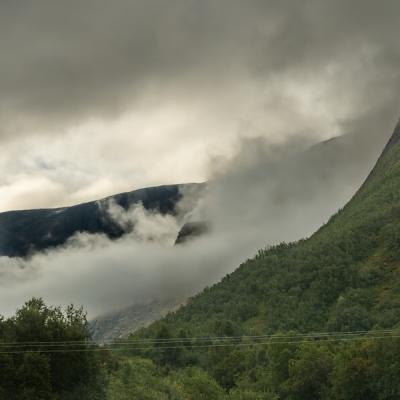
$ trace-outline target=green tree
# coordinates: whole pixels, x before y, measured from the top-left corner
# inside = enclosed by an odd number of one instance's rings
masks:
[[[168,378],[172,385],[172,393],[171,400],[179,400],[183,399],[188,400],[221,400],[226,399],[226,395],[223,389],[218,385],[216,381],[209,376],[206,372],[198,368],[190,367],[174,373]]]
[[[289,361],[289,378],[284,385],[289,399],[298,400],[320,400],[326,392],[330,374],[333,366],[332,355],[326,347],[313,345],[302,345],[296,353],[296,357]]]
[[[83,398],[90,400],[100,400],[105,398],[105,379],[102,369],[100,358],[96,352],[88,351],[92,349],[92,345],[85,344],[90,338],[86,316],[82,309],[69,306],[65,311],[58,307],[47,307],[42,299],[33,298],[17,311],[14,317],[0,321],[0,341],[5,346],[9,343],[15,343],[7,348],[11,354],[0,354],[0,391],[5,398],[31,399],[36,398],[45,400],[55,398],[62,400],[71,400]],[[77,344],[57,347],[48,343],[60,344],[72,341]]]

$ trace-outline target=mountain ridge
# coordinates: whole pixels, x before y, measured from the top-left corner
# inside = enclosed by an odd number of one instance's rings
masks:
[[[0,213],[0,256],[17,257],[24,257],[43,250],[64,244],[70,237],[79,232],[84,232],[92,234],[99,233],[105,234],[111,239],[117,239],[125,233],[123,229],[104,212],[102,205],[106,204],[111,201],[125,210],[140,202],[146,210],[158,212],[162,214],[175,214],[177,205],[182,196],[182,190],[192,188],[201,190],[204,184],[190,183],[186,184],[167,185],[145,188],[106,197],[100,200],[82,203],[68,207],[9,211]]]
[[[171,330],[176,331],[175,325],[191,331],[191,335],[222,334],[216,327],[219,318],[230,321],[231,330],[246,334],[257,334],[291,330],[306,332],[311,330],[332,329],[340,330],[349,328],[350,321],[340,322],[340,300],[343,296],[352,296],[352,292],[368,292],[371,297],[368,303],[359,299],[353,303],[360,307],[359,314],[368,315],[368,321],[363,328],[368,329],[374,326],[395,326],[378,313],[383,303],[377,286],[368,286],[365,275],[375,273],[380,277],[379,287],[386,285],[393,288],[386,291],[385,296],[390,298],[389,294],[398,287],[391,287],[397,281],[400,289],[400,281],[388,279],[400,269],[400,252],[396,251],[398,233],[400,239],[400,225],[397,221],[400,215],[400,125],[397,124],[393,134],[366,181],[349,202],[323,226],[308,239],[289,244],[285,243],[262,250],[252,259],[246,261],[240,267],[217,283],[191,299],[187,305],[143,331],[138,335],[153,336],[161,324],[167,324]],[[382,269],[385,264],[394,264],[393,270]],[[398,305],[392,305],[400,311],[400,299]],[[359,315],[353,315],[355,321],[359,319]],[[207,315],[203,314],[203,309],[208,309]],[[238,312],[242,307],[243,315]]]
[[[357,399],[396,400],[400,394],[400,384],[397,378],[400,373],[400,342],[398,335],[400,323],[400,144],[398,126],[365,182],[349,202],[312,236],[292,243],[283,243],[260,250],[256,256],[244,262],[234,271],[215,284],[188,300],[187,304],[158,321],[130,336],[131,342],[153,340],[154,344],[145,350],[128,346],[125,352],[133,369],[145,359],[150,368],[140,374],[140,381],[147,381],[151,375],[150,367],[159,371],[159,380],[174,376],[201,377],[216,389],[214,399],[255,400],[267,399],[298,400],[353,400]],[[123,389],[123,368],[114,373]],[[204,385],[196,387],[199,394],[207,392]],[[158,388],[160,395],[167,392],[162,388]],[[187,385],[194,384],[187,378]]]

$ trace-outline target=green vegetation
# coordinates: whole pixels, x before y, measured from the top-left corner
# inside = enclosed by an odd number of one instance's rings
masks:
[[[73,400],[78,399],[97,400],[104,399],[105,374],[102,365],[105,361],[100,359],[97,353],[90,351],[82,351],[76,352],[77,349],[86,350],[87,346],[83,343],[90,338],[85,315],[81,309],[77,309],[71,306],[64,311],[59,308],[48,308],[41,299],[32,299],[19,309],[14,317],[0,320],[0,399],[8,400],[12,399],[25,400]],[[47,343],[60,342],[83,342],[74,346],[52,346]]]
[[[29,353],[22,355],[0,355],[0,398],[72,399],[76,398],[120,400],[131,399],[206,400],[398,400],[400,396],[400,253],[400,144],[393,141],[379,161],[367,181],[351,201],[311,238],[294,243],[285,243],[262,250],[217,284],[190,299],[186,306],[131,336],[129,345],[116,344],[123,352],[104,352],[101,358],[93,352],[70,354],[55,357],[51,354]],[[15,317],[0,323],[0,338],[4,341],[18,341],[87,338],[86,323],[81,311],[69,308],[65,315],[58,309],[47,309],[40,300],[32,300]]]
[[[221,387],[204,371],[198,368],[191,367],[171,372],[170,374],[166,374],[150,360],[135,358],[122,361],[117,371],[112,376],[108,388],[108,400],[153,399],[177,400],[182,399],[195,400],[199,399],[216,400],[225,398],[225,393]]]
[[[180,337],[222,337],[287,333],[368,331],[400,328],[400,145],[396,143],[385,151],[367,181],[351,201],[311,238],[290,244],[285,243],[260,251],[255,258],[247,261],[220,282],[191,299],[185,307],[133,335],[132,339]],[[224,390],[224,396],[236,399],[278,399],[299,400],[326,399],[400,399],[400,387],[396,377],[400,371],[400,341],[395,338],[375,338],[347,341],[309,341],[305,343],[199,348],[186,341],[177,349],[130,350],[127,354],[150,358],[165,378],[193,367],[202,370]]]

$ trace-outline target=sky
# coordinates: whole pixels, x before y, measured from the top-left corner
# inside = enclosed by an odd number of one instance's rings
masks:
[[[44,0],[29,3],[17,1],[0,1],[0,169],[0,212],[13,209],[62,206],[103,197],[118,192],[159,184],[202,181],[212,178],[220,160],[234,158],[245,138],[265,139],[269,143],[278,143],[302,135],[316,142],[347,133],[361,133],[376,150],[387,139],[400,111],[398,19],[400,4],[396,1],[337,1],[201,0],[159,0],[73,1],[62,3]]]
[[[9,313],[28,296],[41,295],[54,304],[73,302],[86,305],[92,316],[131,304],[174,295],[184,298],[221,278],[262,247],[282,241],[296,240],[313,232],[350,199],[367,175],[388,139],[400,115],[400,2],[388,0],[329,0],[281,1],[263,0],[73,0],[63,3],[46,0],[31,2],[0,1],[0,211],[70,205],[129,190],[161,184],[209,181],[211,190],[198,211],[213,223],[213,234],[178,249],[162,243],[141,243],[131,237],[112,243],[101,237],[77,237],[66,247],[25,260],[0,258],[0,313]],[[179,229],[176,222],[141,212],[139,223],[168,238]],[[326,144],[316,144],[337,137]]]

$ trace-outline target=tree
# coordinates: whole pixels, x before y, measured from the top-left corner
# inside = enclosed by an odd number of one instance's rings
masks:
[[[69,306],[65,311],[58,307],[47,307],[42,299],[33,298],[17,311],[14,317],[0,321],[0,341],[9,354],[0,354],[0,393],[7,399],[15,398],[22,399],[49,399],[72,400],[82,398],[100,400],[105,397],[105,385],[104,376],[98,355],[91,351],[91,346],[87,342],[90,338],[86,316],[82,309]],[[60,346],[62,342],[71,344]]]
[[[289,398],[295,400],[320,400],[326,390],[332,368],[332,355],[326,347],[313,345],[305,345],[300,347],[296,354],[296,358],[289,362],[289,378],[284,385],[287,391]]]

